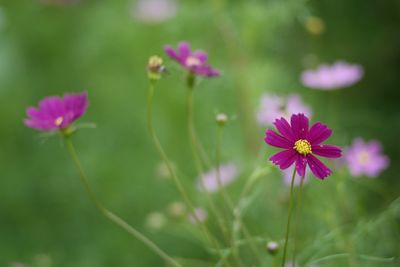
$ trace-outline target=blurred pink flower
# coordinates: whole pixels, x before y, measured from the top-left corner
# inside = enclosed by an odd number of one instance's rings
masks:
[[[358,176],[365,175],[372,178],[378,176],[382,171],[388,167],[389,163],[389,159],[386,155],[382,154],[382,147],[380,142],[375,140],[367,142],[360,138],[355,138],[351,146],[345,150],[345,159],[350,172],[354,176]]]
[[[331,65],[323,64],[319,66],[316,70],[308,70],[304,71],[301,75],[301,81],[304,86],[309,87],[314,89],[329,90],[337,89],[350,86],[354,84],[360,80],[363,76],[363,69],[361,65],[355,64],[350,64],[344,61],[338,61]]]
[[[208,192],[212,193],[216,192],[220,189],[217,177],[217,169],[213,169],[203,174],[198,180],[198,186],[197,186],[200,191],[203,191],[204,189]],[[237,167],[236,165],[232,163],[227,163],[229,164],[225,164],[221,165],[219,169],[220,173],[220,181],[222,186],[226,186],[233,182],[234,181],[236,177],[238,172]]]
[[[289,168],[288,169],[282,170],[281,170],[283,178],[283,181],[285,185],[290,187],[293,173],[293,169]],[[294,186],[299,186],[301,182],[301,177],[300,177],[297,172],[295,178],[294,182]],[[307,166],[307,171],[306,171],[303,184],[307,183],[309,179],[309,169]]]
[[[280,96],[269,94],[264,94],[261,98],[261,104],[257,114],[257,119],[258,123],[262,126],[272,126],[276,118],[282,117],[289,120],[292,113],[293,114],[302,113],[311,118],[312,113],[310,107],[304,104],[300,96],[296,94],[291,94],[285,98]]]
[[[177,6],[175,0],[138,0],[136,4],[133,7],[132,12],[134,17],[139,20],[143,22],[150,23],[158,23],[163,22],[175,16],[177,12]]]
[[[88,106],[88,100],[87,91],[82,93],[77,93],[65,94],[63,98],[56,96],[50,96],[45,98],[39,102],[39,107],[28,107],[26,111],[28,118],[24,120],[25,125],[32,128],[42,131],[52,131],[60,129],[64,129],[71,125],[76,120],[85,114]]]
[[[179,43],[176,50],[170,45],[166,45],[164,48],[165,53],[172,59],[179,63],[184,69],[188,70],[191,74],[196,75],[207,77],[215,77],[220,75],[220,72],[218,70],[207,64],[208,58],[207,53],[201,50],[192,51],[191,47],[189,43],[183,41]]]
[[[207,211],[204,209],[200,207],[194,209],[196,210],[194,211],[195,215],[192,213],[188,215],[188,218],[191,223],[196,224],[197,222],[196,217],[200,222],[204,222],[207,219],[208,215]]]

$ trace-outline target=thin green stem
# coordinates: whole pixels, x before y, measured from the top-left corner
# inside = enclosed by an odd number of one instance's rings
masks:
[[[213,245],[219,256],[226,262],[223,256],[218,243],[207,228],[204,222],[201,221],[195,211],[194,207],[187,194],[171,163],[160,142],[155,132],[152,121],[152,106],[156,80],[150,80],[148,92],[147,107],[147,116],[148,130],[150,134],[154,144],[160,156],[165,163],[172,177],[176,187],[182,198],[184,202],[188,207],[195,221],[200,227],[206,238],[209,243]]]
[[[226,222],[228,225],[230,210],[233,214],[233,205],[232,201],[226,191],[221,178],[220,168],[221,164],[221,150],[224,126],[225,125],[219,125],[217,129],[216,153],[215,159],[216,161],[216,171],[217,169],[216,175],[218,187],[218,192],[219,190],[221,200],[224,205],[223,209]],[[235,241],[234,233],[233,232],[229,239],[233,257],[234,257],[240,266],[244,266],[242,261],[237,247]],[[233,228],[235,227],[233,224]]]
[[[290,226],[292,213],[293,204],[293,200],[294,182],[296,172],[296,168],[294,168],[293,174],[292,176],[290,190],[289,203],[288,216],[286,228],[286,233],[285,237],[284,250],[283,252],[282,265],[280,266],[284,267],[286,259],[288,243],[289,239]]]
[[[194,125],[194,112],[193,95],[195,80],[195,76],[189,72],[187,79],[187,123],[190,142],[193,157],[195,164],[199,177],[201,177],[204,172],[199,151],[200,144],[199,143]],[[224,237],[228,245],[229,243],[229,237],[228,228],[220,217],[219,215],[220,213],[217,208],[213,201],[212,197],[206,187],[203,179],[201,179],[200,184],[206,196],[209,205],[212,212],[215,216],[217,220],[217,223]],[[222,258],[226,264],[227,262],[227,258]]]
[[[295,222],[296,222],[294,227],[293,236],[294,243],[293,246],[293,255],[292,259],[293,265],[296,261],[297,248],[298,242],[297,231],[300,223],[299,222],[300,219],[299,219],[301,207],[302,194],[304,181],[304,177],[305,176],[301,177],[301,183],[300,181],[299,191],[297,195],[296,207]]]
[[[78,157],[74,146],[69,136],[64,138],[66,145],[67,149],[72,160],[78,170],[80,179],[88,195],[91,200],[95,205],[99,212],[107,219],[121,228],[127,232],[132,236],[144,243],[147,247],[159,256],[165,261],[175,267],[182,267],[182,265],[180,264],[167,254],[154,243],[149,239],[118,216],[104,207],[101,203],[97,198],[90,186],[87,176],[82,166]]]

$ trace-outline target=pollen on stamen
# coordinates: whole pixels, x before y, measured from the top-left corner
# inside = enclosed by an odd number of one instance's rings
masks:
[[[293,148],[294,149],[300,154],[305,155],[312,153],[312,150],[311,145],[308,140],[302,139],[300,139],[296,141]]]
[[[61,125],[63,122],[63,117],[59,117],[55,119],[57,120],[54,121],[54,123],[56,126],[61,126]]]

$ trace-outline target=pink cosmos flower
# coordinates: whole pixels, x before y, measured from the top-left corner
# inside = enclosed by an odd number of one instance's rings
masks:
[[[389,163],[389,158],[385,155],[382,154],[382,147],[380,142],[375,140],[367,142],[360,138],[355,138],[351,146],[345,150],[345,160],[350,171],[353,176],[358,176],[365,175],[372,178],[378,176],[382,171],[388,167]]]
[[[135,4],[132,10],[133,16],[139,20],[143,22],[150,23],[160,23],[165,21],[175,16],[177,11],[177,6],[175,0],[138,0]]]
[[[217,169],[213,169],[203,174],[199,179],[198,184],[198,188],[203,191],[203,187],[207,192],[213,193],[219,191],[220,188],[219,183],[217,177]],[[219,170],[220,174],[220,181],[222,186],[226,186],[233,182],[235,179],[237,175],[237,169],[236,165],[232,163],[227,163],[229,164],[224,164],[220,166]]]
[[[355,64],[350,64],[344,61],[338,61],[331,65],[323,64],[319,66],[316,70],[308,70],[304,71],[301,75],[301,81],[304,86],[309,87],[314,89],[329,90],[337,89],[350,86],[354,84],[360,80],[363,76],[363,69],[361,65]]]
[[[276,118],[275,125],[280,134],[277,133],[271,130],[267,130],[266,133],[265,142],[269,145],[285,149],[269,158],[275,164],[279,166],[282,170],[287,169],[295,162],[297,174],[304,177],[307,164],[317,178],[322,179],[330,175],[333,172],[318,159],[313,154],[329,158],[337,158],[341,156],[341,150],[338,146],[320,144],[324,141],[332,134],[332,130],[325,125],[319,122],[315,123],[309,129],[309,120],[304,114],[300,113],[292,115],[290,125],[285,118],[277,119]]]
[[[309,117],[311,117],[312,112],[310,107],[304,104],[300,96],[296,94],[290,95],[286,98],[280,96],[268,94],[264,94],[261,98],[261,104],[257,114],[257,119],[258,123],[262,126],[267,126],[272,125],[276,118],[282,117],[286,119],[290,119],[290,114],[302,113]]]
[[[218,70],[214,69],[209,65],[206,64],[208,58],[207,54],[203,51],[198,50],[193,52],[192,53],[190,45],[186,42],[180,42],[176,51],[169,45],[166,45],[164,48],[165,53],[172,59],[173,59],[183,66],[187,70],[195,75],[210,77],[219,76],[220,74]]]
[[[26,113],[29,118],[24,120],[25,125],[32,128],[42,131],[52,131],[66,128],[85,113],[88,106],[88,101],[87,92],[79,93],[65,94],[63,98],[56,96],[45,97],[43,100],[39,102],[39,107],[27,107]]]

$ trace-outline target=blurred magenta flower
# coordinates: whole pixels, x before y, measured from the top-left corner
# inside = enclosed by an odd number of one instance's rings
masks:
[[[196,208],[195,207],[194,213],[195,211],[195,215],[192,213],[188,215],[188,218],[191,223],[196,224],[197,222],[196,218],[200,221],[198,222],[203,222],[207,220],[208,214],[206,210],[200,207]]]
[[[166,21],[171,18],[175,16],[177,12],[177,6],[175,0],[138,0],[133,7],[132,11],[132,15],[137,19],[143,22],[148,23],[160,23]]]
[[[220,188],[219,183],[217,177],[217,169],[213,169],[205,173],[199,178],[198,185],[199,190],[204,190],[204,188],[207,192],[212,193],[217,192]],[[229,164],[225,164],[221,165],[219,169],[220,173],[220,181],[222,186],[226,186],[233,182],[235,179],[237,175],[237,167],[236,165],[232,163],[227,163]]]
[[[262,126],[268,126],[272,125],[276,118],[282,117],[288,120],[292,114],[302,113],[311,118],[312,113],[310,107],[304,104],[300,96],[296,94],[292,94],[285,98],[280,96],[269,94],[264,94],[261,98],[261,104],[259,109],[257,113],[257,119],[258,123]]]
[[[306,166],[308,165],[313,173],[318,178],[323,179],[331,174],[333,172],[319,160],[313,154],[329,158],[337,158],[341,156],[341,150],[338,146],[320,144],[324,141],[332,134],[332,130],[325,125],[319,122],[312,125],[309,130],[309,120],[304,114],[300,113],[291,115],[291,123],[289,124],[287,120],[283,118],[275,120],[275,125],[280,134],[277,133],[271,130],[267,130],[266,133],[265,142],[269,145],[285,149],[269,158],[275,164],[279,166],[282,170],[287,169],[295,162],[297,174],[301,176],[305,176]]]
[[[304,86],[309,87],[314,89],[329,90],[337,89],[350,86],[354,84],[360,80],[363,76],[363,69],[361,65],[355,64],[350,64],[344,61],[338,61],[331,65],[323,64],[319,66],[316,70],[308,70],[304,71],[301,75],[301,81]]]
[[[65,94],[63,98],[56,96],[47,97],[39,102],[39,107],[27,107],[26,113],[29,118],[24,120],[25,125],[32,128],[42,131],[51,131],[59,129],[64,129],[71,125],[76,120],[81,117],[85,113],[88,106],[88,99],[87,92],[79,93]]]
[[[285,185],[290,187],[291,183],[292,176],[293,174],[293,170],[289,169],[282,170],[283,181]],[[297,174],[296,174],[294,182],[294,186],[299,186],[301,182],[301,176],[300,176]],[[306,170],[306,175],[305,173],[303,184],[307,183],[309,179],[309,172],[308,174]]]
[[[164,48],[165,53],[172,59],[173,59],[183,66],[186,69],[193,74],[208,77],[212,77],[220,75],[219,71],[206,64],[208,58],[207,54],[203,51],[199,50],[192,52],[189,43],[185,42],[180,42],[178,45],[178,49],[175,51],[170,45],[166,45]]]
[[[365,175],[369,177],[376,177],[384,170],[388,167],[389,163],[389,158],[385,155],[382,154],[382,147],[380,142],[375,140],[367,142],[360,138],[353,139],[353,141],[351,146],[345,150],[344,157],[351,174],[354,176],[358,176]]]

